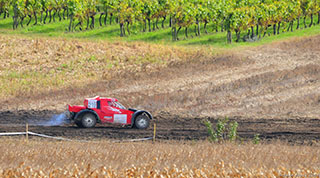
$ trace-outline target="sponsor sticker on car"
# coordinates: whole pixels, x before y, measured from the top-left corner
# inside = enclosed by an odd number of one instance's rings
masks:
[[[114,123],[126,124],[127,122],[127,115],[125,114],[114,114]]]

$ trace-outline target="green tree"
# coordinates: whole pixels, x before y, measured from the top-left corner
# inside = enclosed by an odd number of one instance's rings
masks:
[[[156,0],[143,0],[143,5],[141,9],[141,11],[143,19],[144,29],[143,31],[146,31],[147,25],[148,23],[148,31],[151,32],[151,21],[155,19],[157,13],[158,7],[158,1]]]
[[[13,15],[13,29],[17,29],[19,24],[19,20],[21,20],[21,25],[22,23],[21,17],[22,17],[26,16],[24,15],[25,5],[25,1],[23,0],[12,0],[10,4],[11,4],[12,10],[14,14]]]
[[[166,21],[168,14],[169,16],[170,9],[171,3],[170,5],[170,0],[158,0],[159,7],[157,13],[157,18],[162,18],[161,27],[164,28],[165,28],[164,25],[165,19]]]
[[[178,40],[178,35],[182,27],[186,28],[185,29],[185,35],[187,39],[188,37],[188,28],[193,24],[195,20],[194,15],[195,17],[195,13],[194,8],[195,10],[194,4],[188,1],[182,1],[179,3],[179,7],[177,13],[175,17],[175,26],[178,27],[175,34],[174,35],[175,40]],[[183,9],[182,7],[183,5]]]
[[[3,17],[4,19],[8,17],[9,17],[9,12],[11,2],[13,5],[15,2],[16,1],[12,1],[12,2],[8,0],[0,0],[0,16],[1,16],[3,12]]]

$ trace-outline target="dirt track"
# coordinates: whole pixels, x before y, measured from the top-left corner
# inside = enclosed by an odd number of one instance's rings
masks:
[[[97,127],[88,129],[80,128],[70,124],[66,124],[62,126],[37,126],[37,123],[48,120],[54,112],[46,110],[44,111],[29,111],[7,112],[0,112],[1,116],[3,116],[0,122],[0,132],[7,132],[24,131],[26,122],[31,123],[29,129],[34,132],[45,134],[52,136],[58,136],[75,139],[99,139],[103,138],[114,139],[127,139],[148,137],[152,136],[153,130],[152,126],[146,130],[142,130],[127,128],[123,128],[119,126],[111,125],[97,125]],[[261,138],[264,140],[278,139],[285,140],[292,143],[305,144],[311,144],[316,140],[320,140],[320,119],[304,118],[276,119],[257,119],[231,118],[231,120],[236,120],[239,124],[238,130],[239,132],[239,136],[245,140],[252,139],[255,134],[259,133]],[[205,126],[201,122],[205,119],[195,118],[181,118],[177,116],[171,116],[166,113],[162,113],[162,117],[157,117],[153,122],[157,122],[157,138],[164,140],[205,140],[208,136]],[[214,124],[217,120],[213,118],[207,118]]]

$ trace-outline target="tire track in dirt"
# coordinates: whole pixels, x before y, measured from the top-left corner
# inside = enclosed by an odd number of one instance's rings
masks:
[[[287,101],[293,98],[300,98],[306,95],[313,95],[320,94],[320,65],[308,65],[297,68],[292,71],[286,71],[276,72],[272,74],[267,74],[259,75],[244,80],[237,81],[230,83],[231,87],[227,85],[221,88],[213,88],[212,90],[216,92],[225,93],[231,92],[235,93],[237,90],[241,89],[250,90],[244,95],[238,96],[238,100],[234,101],[227,100],[229,105],[232,107],[215,110],[215,112],[220,112],[221,114],[232,115],[237,115],[233,112],[239,112],[250,109],[253,110],[263,107],[270,106]],[[220,99],[217,103],[224,103]],[[300,72],[300,75],[295,75]],[[222,94],[218,94],[221,96]]]

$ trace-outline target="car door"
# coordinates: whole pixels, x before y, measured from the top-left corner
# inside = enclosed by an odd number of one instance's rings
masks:
[[[117,103],[118,102],[111,102],[110,104],[111,108],[114,112],[113,117],[113,123],[122,124],[126,125],[127,124],[131,123],[131,117],[128,117],[128,112],[122,105]]]
[[[131,124],[131,122],[132,112],[129,111],[125,109],[115,107],[117,108],[115,109],[117,109],[121,112],[117,113],[114,113],[114,123],[125,124],[125,125],[130,124]]]
[[[101,122],[104,123],[113,123],[114,113],[115,112],[113,108],[111,107],[109,102],[105,102],[104,104],[103,102],[101,109],[103,116],[101,119]]]
[[[128,111],[119,107],[115,102],[109,101],[102,107],[102,111],[104,115],[103,120],[102,122],[104,123],[108,122],[109,123],[126,124],[130,124],[131,122],[131,114],[128,118]]]

